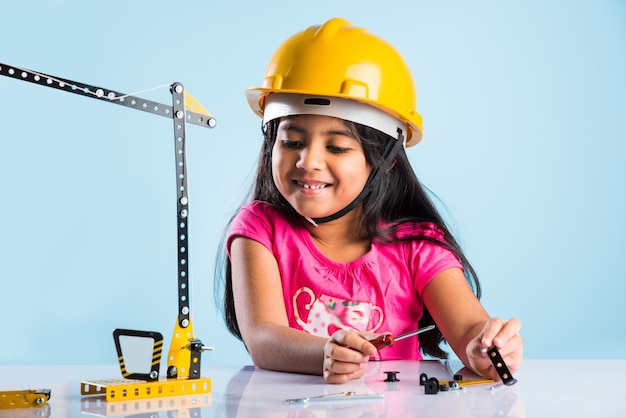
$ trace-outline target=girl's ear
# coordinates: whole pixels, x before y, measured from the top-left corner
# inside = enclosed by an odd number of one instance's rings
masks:
[[[386,170],[385,173],[389,173],[393,168],[395,165],[397,161],[397,160],[394,159],[389,165]]]

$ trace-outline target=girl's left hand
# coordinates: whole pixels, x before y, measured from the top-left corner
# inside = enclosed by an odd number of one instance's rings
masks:
[[[470,341],[466,348],[466,352],[469,362],[469,366],[476,372],[487,378],[495,380],[500,380],[499,376],[487,355],[487,350],[495,346],[498,350],[503,358],[510,372],[514,373],[520,368],[523,357],[523,340],[519,333],[521,326],[520,320],[515,319],[511,319],[507,321],[497,318],[491,318],[486,323],[481,333],[475,338]]]

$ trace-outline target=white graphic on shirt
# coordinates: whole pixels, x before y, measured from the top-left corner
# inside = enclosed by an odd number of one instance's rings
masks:
[[[379,329],[383,322],[383,313],[381,308],[370,302],[354,301],[347,300],[323,294],[316,298],[314,293],[309,287],[301,287],[295,293],[292,299],[293,311],[296,322],[306,331],[313,335],[327,337],[332,335],[336,330],[341,329],[353,331],[369,331],[374,332]],[[302,299],[308,295],[308,299]]]

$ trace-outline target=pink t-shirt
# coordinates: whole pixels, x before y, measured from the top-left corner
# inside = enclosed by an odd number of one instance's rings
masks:
[[[247,237],[264,245],[276,258],[283,283],[283,296],[290,326],[318,336],[328,337],[339,328],[358,331],[389,332],[396,336],[416,329],[423,312],[422,291],[432,278],[444,270],[451,268],[462,268],[458,258],[450,251],[432,242],[416,240],[386,244],[374,241],[369,251],[358,259],[348,263],[335,262],[322,254],[316,246],[308,231],[300,221],[290,222],[272,206],[264,202],[254,201],[243,206],[233,221],[227,243],[229,249],[233,238],[239,236]],[[379,352],[380,359],[421,359],[418,337],[414,336],[397,342],[394,347],[388,347]],[[426,222],[402,226],[399,236],[426,236],[443,241],[443,234],[434,224]]]

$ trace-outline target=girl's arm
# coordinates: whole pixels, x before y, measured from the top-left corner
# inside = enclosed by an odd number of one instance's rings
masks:
[[[232,241],[230,249],[232,272],[233,295],[238,324],[245,344],[255,365],[272,370],[323,375],[329,383],[339,383],[361,376],[364,372],[369,356],[375,354],[375,347],[356,334],[339,331],[329,339],[315,336],[289,327],[284,301],[280,274],[277,263],[270,251],[261,244],[248,238],[238,237]]]
[[[439,273],[425,288],[423,294],[424,302],[440,330],[455,353],[466,366],[485,377],[498,380],[498,375],[486,354],[486,350],[494,346],[497,347],[505,362],[512,373],[519,369],[523,356],[523,342],[519,332],[521,325],[519,321],[515,319],[505,321],[495,318],[490,318],[472,291],[460,269],[452,268]]]

